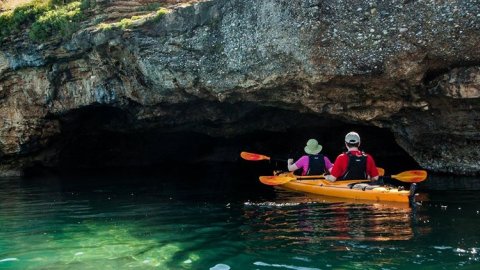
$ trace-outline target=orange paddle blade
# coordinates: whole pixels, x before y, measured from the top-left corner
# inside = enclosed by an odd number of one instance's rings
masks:
[[[391,177],[398,180],[405,182],[415,183],[423,181],[427,178],[427,172],[424,170],[412,170],[408,171],[405,171],[396,175],[392,175]]]
[[[260,182],[261,182],[266,185],[281,185],[293,180],[295,180],[295,177],[285,176],[260,176],[259,178]]]
[[[270,157],[264,155],[253,153],[245,152],[241,152],[240,156],[244,159],[246,160],[253,161],[266,160],[270,160]]]

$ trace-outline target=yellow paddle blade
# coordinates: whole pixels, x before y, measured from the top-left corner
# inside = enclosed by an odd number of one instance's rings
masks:
[[[385,174],[385,170],[383,168],[377,167],[377,168],[379,175],[380,176],[384,176]]]
[[[398,180],[405,182],[415,183],[423,181],[427,178],[427,172],[424,170],[412,170],[408,171],[405,171],[396,175],[392,175],[391,177]]]
[[[287,176],[260,176],[259,178],[260,182],[261,182],[266,185],[281,185],[293,180],[295,180],[295,177]]]
[[[240,156],[244,159],[246,160],[253,161],[266,160],[270,160],[270,157],[264,155],[253,153],[245,152],[241,152]]]

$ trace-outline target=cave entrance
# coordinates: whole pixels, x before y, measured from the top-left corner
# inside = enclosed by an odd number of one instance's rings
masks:
[[[346,133],[353,131],[358,132],[362,139],[361,149],[373,155],[378,166],[386,169],[388,173],[397,173],[404,170],[417,169],[418,165],[395,141],[393,134],[387,129],[369,126],[356,125],[332,119],[280,110],[271,110],[244,115],[242,119],[225,124],[208,122],[192,125],[160,125],[152,122],[144,123],[138,122],[131,112],[109,107],[88,107],[62,117],[62,133],[55,144],[57,155],[57,162],[49,166],[62,170],[81,169],[140,168],[144,170],[181,171],[198,163],[200,168],[217,167],[220,163],[240,166],[237,172],[252,170],[260,170],[267,174],[273,169],[285,169],[284,162],[254,164],[241,160],[238,154],[242,151],[254,152],[284,159],[301,157],[306,141],[310,138],[316,138],[323,146],[322,153],[328,156],[333,162],[338,154],[345,151],[343,140]],[[227,135],[221,133],[225,129],[231,130]],[[210,131],[203,133],[207,126]]]

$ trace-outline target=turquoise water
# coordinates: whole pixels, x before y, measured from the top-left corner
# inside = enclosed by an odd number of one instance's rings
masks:
[[[24,179],[0,179],[0,269],[259,269],[294,269],[301,270],[324,269],[480,269],[480,191],[447,191],[441,189],[456,179],[435,179],[441,185],[425,185],[421,196],[429,198],[413,209],[396,204],[344,202],[327,198],[277,190],[261,185],[252,175],[200,174],[191,173],[188,177],[164,176],[99,175],[95,176],[62,176]],[[470,180],[475,183],[467,188],[478,188],[480,181]]]

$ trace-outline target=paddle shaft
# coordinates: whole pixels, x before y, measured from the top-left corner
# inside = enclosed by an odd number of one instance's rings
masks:
[[[291,181],[298,180],[325,180],[324,175],[299,176],[297,176],[292,174],[287,175],[269,176],[260,176],[259,178],[262,183],[269,185],[281,185]],[[406,171],[396,175],[386,176],[382,176],[384,180],[388,180],[395,179],[402,183],[416,183],[424,181],[426,178],[426,171],[416,170]],[[332,183],[341,183],[346,181],[361,182],[369,182],[369,180],[338,180]],[[377,181],[371,183],[378,183]]]

